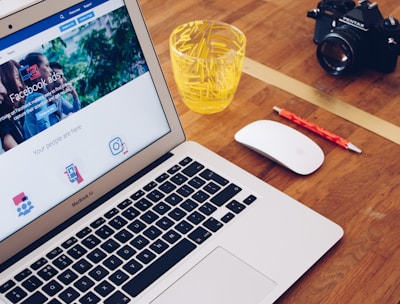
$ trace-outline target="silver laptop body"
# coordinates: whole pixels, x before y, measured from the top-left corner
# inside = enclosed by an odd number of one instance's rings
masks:
[[[0,20],[0,67],[13,61],[17,62],[17,78],[24,83],[19,90],[13,91],[6,76],[2,76],[4,105],[0,118],[3,148],[0,158],[0,175],[2,211],[0,215],[0,302],[5,303],[241,303],[273,303],[331,248],[343,236],[343,230],[336,224],[198,144],[186,140],[141,13],[137,1],[108,0],[76,1],[45,0]],[[22,134],[17,146],[10,148],[6,145],[7,137],[15,127]],[[54,61],[58,61],[64,72],[52,65]],[[48,124],[41,129],[36,126],[44,121]],[[31,58],[34,54],[42,60],[34,62]],[[49,76],[45,76],[47,61]]]

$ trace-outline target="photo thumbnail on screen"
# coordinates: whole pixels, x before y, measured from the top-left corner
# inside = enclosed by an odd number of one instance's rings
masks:
[[[17,58],[8,61],[0,65],[0,136],[1,142],[0,153],[7,151],[45,130],[83,108],[89,106],[106,95],[143,74],[148,73],[148,68],[132,25],[125,7],[116,10],[75,28],[50,41],[44,43]]]

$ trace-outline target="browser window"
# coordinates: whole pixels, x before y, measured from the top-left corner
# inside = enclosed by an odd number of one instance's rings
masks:
[[[9,186],[0,193],[2,203],[0,241],[78,191],[170,131],[137,37],[122,0],[94,0],[84,2],[16,33],[0,40],[0,134],[1,138],[0,165],[0,184]],[[154,116],[154,120],[143,119]],[[48,191],[42,191],[49,184]]]

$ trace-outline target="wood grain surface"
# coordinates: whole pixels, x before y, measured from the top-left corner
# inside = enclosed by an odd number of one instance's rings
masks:
[[[345,232],[344,238],[279,299],[279,303],[400,303],[400,146],[394,142],[369,130],[352,121],[351,116],[347,119],[299,97],[281,83],[274,86],[243,72],[239,88],[231,105],[221,113],[210,115],[202,115],[189,111],[181,101],[174,82],[169,56],[168,41],[170,32],[177,26],[185,22],[200,19],[212,19],[232,23],[244,31],[248,39],[247,54],[248,58],[300,82],[351,106],[396,126],[400,126],[400,65],[394,73],[385,74],[369,69],[343,77],[331,77],[319,65],[315,57],[316,46],[313,42],[315,20],[306,17],[307,11],[317,6],[317,1],[303,0],[196,0],[139,0],[152,37],[188,139],[197,141],[255,175],[341,225]],[[318,143],[324,151],[326,159],[322,167],[311,176],[299,176],[279,166],[235,142],[233,136],[243,126],[257,119],[269,119],[282,122],[302,132]],[[363,150],[362,154],[352,153],[278,116],[271,108],[275,105],[283,107],[348,139]],[[400,7],[398,1],[382,0],[377,3],[384,17],[391,15],[400,19]],[[366,124],[373,129],[374,119]]]

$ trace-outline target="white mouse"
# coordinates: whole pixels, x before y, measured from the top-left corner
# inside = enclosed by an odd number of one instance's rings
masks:
[[[235,140],[240,143],[264,156],[301,175],[307,175],[314,172],[321,166],[324,160],[324,154],[322,150],[316,143],[306,136],[298,131],[288,126],[281,123],[269,120],[260,120],[251,123],[244,127],[235,134]]]

